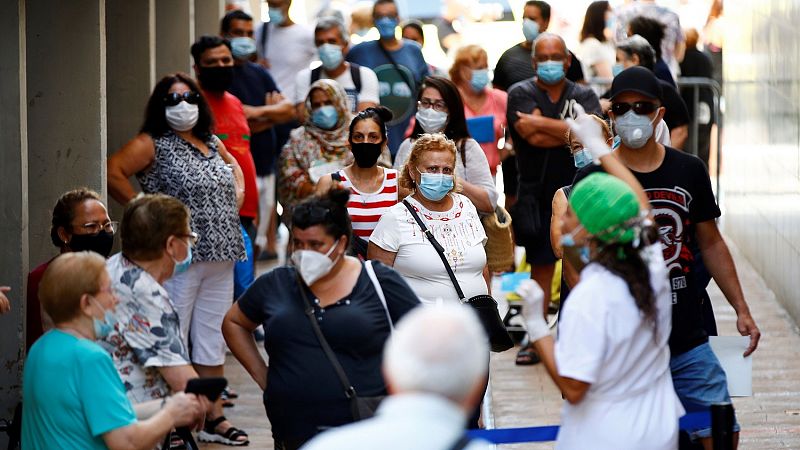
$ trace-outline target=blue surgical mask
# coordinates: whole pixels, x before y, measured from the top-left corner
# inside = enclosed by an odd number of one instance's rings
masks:
[[[650,119],[647,115],[641,115],[637,114],[631,109],[620,117],[617,117],[614,121],[615,128],[617,133],[620,137],[622,143],[627,147],[633,149],[638,149],[644,146],[652,136],[654,131],[653,126],[654,119]]]
[[[269,22],[275,25],[282,25],[285,21],[285,17],[282,10],[278,8],[269,7],[268,10]]]
[[[573,153],[575,167],[579,169],[587,166],[592,163],[592,157],[589,151],[584,148],[582,148]]]
[[[490,81],[489,70],[487,69],[473,69],[471,75],[470,84],[472,88],[475,92],[482,92],[486,88]]]
[[[575,241],[574,236],[584,227],[581,225],[579,225],[569,233],[562,235],[560,239],[560,244],[562,247],[578,247]],[[584,244],[579,247],[579,255],[580,259],[584,264],[588,264],[590,260],[590,250],[588,245]]]
[[[619,135],[616,135],[612,140],[612,142],[611,147],[612,151],[617,149],[621,143],[621,139]]]
[[[454,187],[454,182],[453,175],[441,174],[435,174],[422,172],[417,169],[421,176],[420,182],[418,187],[422,195],[429,200],[434,201],[438,201],[445,197]]]
[[[187,244],[187,255],[185,259],[181,261],[175,261],[173,257],[174,265],[173,276],[181,274],[187,271],[191,264],[192,260],[192,246]]]
[[[612,67],[612,73],[613,77],[615,77],[621,73],[624,69],[624,65],[620,63],[615,63]]]
[[[325,130],[330,130],[334,128],[340,118],[335,107],[331,105],[324,105],[314,110],[311,115],[311,121],[318,127]]]
[[[112,312],[100,306],[99,303],[95,303],[104,311],[104,316],[103,321],[92,316],[93,322],[93,326],[96,340],[105,339],[113,330],[116,319]],[[95,300],[93,296],[92,298],[93,302]]]
[[[378,30],[381,39],[393,39],[396,37],[395,32],[398,22],[396,18],[386,17],[382,17],[374,21],[375,25]]]
[[[531,42],[537,38],[540,32],[538,23],[530,19],[523,19],[523,31],[524,37],[527,42]]]
[[[564,78],[565,74],[563,62],[555,61],[545,61],[537,63],[537,77],[543,82],[550,85],[558,83]]]
[[[342,63],[344,59],[341,46],[328,43],[326,43],[319,46],[318,49],[319,56],[322,63],[323,68],[328,71],[338,68]]]
[[[250,56],[256,52],[256,43],[254,39],[249,37],[235,37],[230,40],[231,45],[231,49],[233,56],[237,59],[246,59]]]

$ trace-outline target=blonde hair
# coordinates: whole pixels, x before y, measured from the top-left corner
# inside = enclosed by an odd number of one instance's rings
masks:
[[[589,116],[600,124],[603,134],[605,140],[607,141],[611,139],[613,135],[609,126],[607,122],[598,116],[593,114],[589,114]],[[572,132],[571,128],[568,128],[565,134],[566,143],[572,151],[572,142],[580,142],[577,138]]]
[[[43,276],[38,293],[43,308],[52,319],[55,324],[66,322],[77,316],[80,312],[80,301],[84,294],[94,295],[100,291],[100,281],[103,275],[106,274],[105,259],[97,253],[86,251],[84,252],[71,252],[62,254],[53,260],[49,265]]]
[[[488,61],[488,56],[486,51],[481,47],[477,45],[471,44],[458,49],[455,55],[454,61],[449,71],[450,78],[457,85],[470,80],[464,80],[461,75],[461,70],[463,67],[475,65],[482,61]]]
[[[456,155],[456,146],[454,142],[441,133],[436,133],[432,134],[422,133],[412,144],[410,153],[404,165],[398,182],[401,187],[412,191],[416,191],[416,184],[410,170],[415,170],[422,155],[426,152],[449,152],[453,159],[453,169],[454,187],[451,192],[460,192],[461,188],[455,173]]]

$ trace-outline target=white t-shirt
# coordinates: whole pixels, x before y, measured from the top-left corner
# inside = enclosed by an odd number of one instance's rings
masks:
[[[381,218],[370,237],[370,242],[387,251],[397,253],[394,266],[418,297],[423,304],[430,305],[442,300],[449,301],[458,301],[458,295],[437,252],[427,239],[402,201],[390,208]],[[489,293],[482,273],[486,263],[486,255],[484,247],[487,238],[476,209],[466,196],[452,193],[453,207],[445,212],[430,211],[410,196],[406,198],[417,210],[419,215],[441,245],[466,298]]]
[[[361,78],[361,89],[358,93],[358,103],[365,102],[369,102],[379,104],[378,80],[375,72],[367,67],[359,66],[359,70]],[[294,104],[303,103],[307,97],[310,85],[311,69],[304,69],[298,73],[296,78]],[[350,95],[350,91],[355,91],[356,87],[353,81],[350,67],[348,66],[344,72],[334,79],[348,94],[348,102],[351,112],[357,112],[357,104],[354,104],[354,97]],[[320,77],[322,79],[331,79],[323,68]]]
[[[555,355],[559,375],[592,384],[584,397],[576,406],[565,402],[562,412],[562,421],[556,449],[639,449],[664,450],[677,448],[679,418],[684,411],[674,390],[669,367],[670,356],[668,342],[671,329],[671,293],[660,242],[645,249],[642,254],[649,268],[651,286],[654,292],[657,308],[657,337],[654,338],[652,324],[645,322],[624,280],[598,264],[592,263],[582,270],[579,284],[570,292],[561,315]]]
[[[285,27],[276,26],[268,24],[266,52],[262,45],[263,40],[262,35],[264,26],[257,27],[255,39],[257,43],[259,56],[268,60],[270,65],[268,70],[284,97],[288,99],[295,99],[295,78],[298,72],[309,67],[311,62],[318,60],[317,50],[314,44],[314,28],[305,25],[295,24]]]

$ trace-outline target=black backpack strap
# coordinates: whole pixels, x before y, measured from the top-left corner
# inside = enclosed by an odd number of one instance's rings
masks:
[[[310,74],[310,83],[308,84],[313,84],[313,83],[321,78],[322,70],[323,70],[322,66],[319,66],[312,70]]]
[[[360,93],[362,88],[361,81],[360,66],[354,63],[350,62],[349,64],[351,77],[356,90]]]
[[[471,438],[470,438],[465,434],[464,433],[455,444],[448,450],[462,450],[471,442]]]

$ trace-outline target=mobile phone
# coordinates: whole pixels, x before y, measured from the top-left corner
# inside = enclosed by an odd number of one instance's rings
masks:
[[[226,378],[222,377],[211,377],[209,378],[195,378],[188,380],[187,385],[184,392],[193,394],[206,396],[211,402],[215,402],[218,399],[228,383]]]

